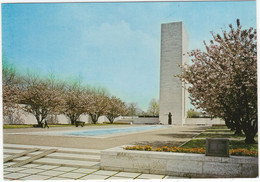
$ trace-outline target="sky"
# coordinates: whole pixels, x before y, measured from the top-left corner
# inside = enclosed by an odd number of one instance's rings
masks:
[[[66,3],[2,4],[2,54],[22,75],[29,71],[44,77],[52,72],[57,78],[68,81],[81,80],[82,84],[106,88],[111,95],[115,95],[127,103],[136,102],[140,108],[146,111],[152,98],[159,99],[160,51],[161,23],[166,23],[183,21],[184,25],[189,37],[189,50],[198,49],[203,49],[203,39],[207,42],[212,39],[211,31],[218,33],[222,30],[227,30],[230,23],[235,24],[238,17],[243,28],[256,27],[256,1],[242,2],[157,2],[103,3]],[[189,108],[193,107],[189,103]]]

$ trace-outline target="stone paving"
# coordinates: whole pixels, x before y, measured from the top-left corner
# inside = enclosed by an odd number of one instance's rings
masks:
[[[45,136],[35,135],[33,136],[21,134],[13,134],[19,132],[27,132],[38,131],[45,132],[52,131],[75,130],[75,127],[61,127],[44,130],[36,128],[32,130],[31,128],[23,129],[4,129],[3,137],[4,141],[3,155],[4,159],[25,152],[34,148],[40,149],[37,151],[28,153],[27,155],[16,158],[11,161],[4,163],[4,171],[3,176],[5,180],[12,180],[16,179],[21,180],[91,180],[105,180],[128,179],[176,179],[181,177],[159,175],[138,173],[115,171],[108,171],[100,170],[100,150],[122,145],[145,145],[147,144],[153,146],[179,146],[200,133],[210,126],[175,126],[173,127],[147,132],[143,132],[132,134],[126,134],[123,136],[103,138],[102,139],[85,137],[77,137],[53,136]],[[53,149],[57,149],[57,151],[40,158],[34,160],[30,163],[17,167],[12,167],[12,165],[25,161],[33,157],[38,157],[43,153]],[[100,127],[91,127],[91,129],[108,128],[105,126]],[[80,130],[84,130],[84,128],[77,128]]]
[[[29,158],[38,155],[42,152],[49,149],[53,149],[54,147],[40,146],[25,145],[11,144],[4,144],[4,158],[20,153],[33,148],[39,148],[40,151],[30,153],[26,156],[20,157],[12,160],[12,161],[4,163],[4,171],[3,175],[5,180],[106,180],[127,179],[125,180],[134,179],[176,179],[180,177],[177,177],[164,175],[160,175],[126,172],[116,171],[112,171],[100,170],[100,150],[89,149],[85,149],[67,148],[56,147],[57,151],[42,158],[34,161],[28,164],[18,167],[12,167],[12,165],[16,164]]]
[[[209,126],[202,126],[191,125],[187,126],[174,126],[163,129],[159,129],[145,132],[131,133],[126,133],[123,135],[111,137],[104,138],[82,137],[57,136],[45,135],[40,135],[40,133],[67,131],[74,131],[76,127],[52,127],[47,129],[33,128],[7,129],[3,129],[3,143],[7,144],[10,143],[15,144],[36,145],[47,146],[60,147],[77,148],[96,149],[101,150],[119,146],[124,145],[150,145],[153,147],[158,147],[167,146],[169,147],[178,146],[189,140],[193,137],[209,128]],[[113,125],[109,126],[103,125],[105,126],[92,126],[76,128],[79,132],[88,129],[100,129],[126,127],[136,127],[132,125],[127,126]],[[35,133],[32,135],[30,134]]]

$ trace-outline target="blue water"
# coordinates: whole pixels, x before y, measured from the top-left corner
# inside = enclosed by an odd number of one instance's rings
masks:
[[[81,131],[65,132],[61,135],[65,135],[82,136],[92,136],[105,135],[109,134],[124,133],[128,133],[141,131],[154,130],[152,129],[163,128],[167,127],[169,126],[157,125],[154,125],[150,126],[144,126],[134,127],[116,128],[111,128],[101,129],[85,130]]]

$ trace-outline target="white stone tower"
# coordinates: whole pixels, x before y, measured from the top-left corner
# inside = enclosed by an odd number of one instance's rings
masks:
[[[159,118],[160,122],[164,124],[168,124],[168,115],[170,111],[172,115],[172,124],[177,125],[181,125],[185,124],[186,117],[187,113],[187,91],[182,87],[183,83],[177,78],[173,76],[181,73],[181,68],[177,65],[182,65],[188,61],[188,54],[187,56],[188,48],[188,36],[182,22],[174,22],[174,23],[161,24],[161,49],[160,72],[160,88],[159,111]]]

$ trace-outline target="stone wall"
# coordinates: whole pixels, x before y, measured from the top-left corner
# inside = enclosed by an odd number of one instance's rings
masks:
[[[186,118],[186,123],[184,124],[189,125],[200,125],[198,124],[206,125],[221,124],[225,124],[224,120],[222,120],[219,118],[212,118],[214,119],[208,118]]]
[[[37,121],[34,115],[30,113],[25,112],[22,110],[20,110],[13,113],[13,115],[17,117],[17,112],[19,112],[19,118],[16,118],[17,122],[18,120],[22,121],[23,124],[37,124]],[[56,115],[56,117],[55,119],[58,124],[70,124],[70,120],[64,115],[63,114],[59,115]],[[91,118],[87,115],[81,115],[79,120],[84,122],[89,123],[91,122]],[[98,123],[109,122],[109,121],[106,116],[102,116],[98,118]],[[4,116],[3,117],[4,124],[22,124],[20,123],[10,123],[9,118]],[[116,121],[120,118],[116,118],[115,121]]]
[[[203,154],[194,154],[182,153],[162,152],[140,151],[127,150],[123,150],[123,146],[101,151],[101,169],[108,170],[113,170],[129,172],[139,172],[155,174],[161,174],[178,176],[191,177],[213,177],[217,178],[224,177],[222,178],[258,177],[258,158],[256,157],[233,156],[229,157],[218,157],[206,156]]]
[[[139,117],[141,118],[136,118],[133,120],[133,124],[158,124],[159,122],[159,118],[154,118],[150,117],[152,118],[146,117]]]

